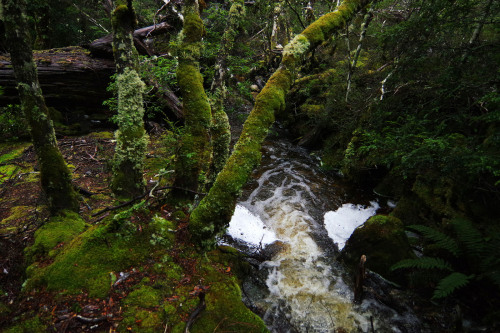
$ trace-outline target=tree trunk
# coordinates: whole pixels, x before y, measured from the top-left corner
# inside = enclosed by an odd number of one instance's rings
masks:
[[[132,0],[128,0],[125,5],[125,0],[117,0],[117,6],[112,15],[113,37],[113,46],[117,75],[118,101],[118,129],[115,134],[117,142],[115,150],[113,165],[112,189],[115,194],[127,197],[134,197],[143,193],[145,186],[143,175],[143,166],[148,140],[144,127],[143,118],[144,113],[143,100],[143,95],[145,87],[137,72],[138,60],[138,55],[133,42],[132,34],[135,24],[135,13],[132,6]]]
[[[79,206],[77,195],[72,186],[70,172],[58,148],[53,128],[38,80],[36,66],[33,59],[28,26],[26,20],[26,5],[24,0],[1,0],[6,31],[6,38],[16,79],[23,111],[28,122],[35,151],[37,155],[41,176],[42,187],[48,199],[50,211],[54,214],[66,209],[78,212]]]
[[[223,105],[226,98],[227,88],[226,90],[227,72],[227,58],[234,45],[234,42],[237,36],[241,21],[245,14],[244,0],[234,0],[230,8],[228,22],[222,38],[222,42],[215,68],[215,72],[214,79],[211,86],[211,91],[214,97],[211,104],[212,110],[212,122],[211,135],[213,143],[213,157],[209,175],[209,182],[206,188],[210,188],[215,180],[217,175],[222,169],[226,162],[229,154],[229,147],[231,139],[231,134],[229,121]]]
[[[278,69],[271,77],[256,98],[255,105],[244,125],[242,133],[231,155],[223,169],[219,174],[213,186],[197,208],[191,213],[189,227],[194,239],[203,247],[208,248],[214,245],[215,236],[224,232],[232,216],[241,188],[246,182],[250,174],[260,161],[261,156],[260,149],[270,127],[274,121],[274,113],[284,110],[286,94],[289,90],[297,73],[298,67],[307,54],[331,36],[333,32],[342,28],[355,13],[370,2],[369,0],[346,0],[335,11],[321,17],[305,29],[302,33],[298,35],[284,48],[282,61]]]
[[[198,1],[190,0],[184,3],[184,25],[182,33],[183,38],[178,51],[178,58],[177,79],[183,100],[183,111],[185,119],[185,130],[182,140],[175,169],[176,175],[174,186],[196,192],[205,184],[210,165],[212,153],[212,145],[210,136],[211,118],[211,110],[208,98],[203,87],[203,80],[199,68],[199,59],[202,45],[201,40],[205,32],[203,24],[199,14]],[[183,198],[192,198],[194,193],[180,190],[174,190],[172,195]]]

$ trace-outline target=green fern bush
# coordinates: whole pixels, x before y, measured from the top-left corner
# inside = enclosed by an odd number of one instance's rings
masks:
[[[421,225],[412,225],[407,228],[422,235],[427,244],[426,248],[432,248],[438,254],[434,257],[424,256],[419,258],[402,260],[391,267],[391,271],[401,269],[416,271],[424,270],[437,281],[432,281],[436,286],[433,293],[432,299],[441,299],[449,296],[459,289],[466,286],[472,281],[486,280],[500,288],[500,259],[496,256],[496,252],[500,247],[500,241],[498,237],[484,237],[478,229],[469,221],[465,219],[453,219],[451,223],[453,234],[447,234],[427,226]]]

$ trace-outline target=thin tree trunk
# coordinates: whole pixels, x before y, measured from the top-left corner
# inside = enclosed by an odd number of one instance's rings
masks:
[[[493,0],[489,0],[485,7],[484,12],[483,10],[483,15],[480,20],[477,24],[470,39],[468,43],[467,48],[462,57],[461,62],[465,62],[471,51],[472,47],[475,43],[480,34],[480,33],[489,14],[489,13]]]
[[[217,175],[222,169],[226,162],[229,154],[229,147],[231,136],[229,121],[223,105],[227,91],[226,87],[227,75],[227,59],[231,50],[233,49],[234,43],[237,36],[241,21],[245,14],[244,0],[233,0],[229,13],[228,22],[222,38],[222,43],[216,65],[214,79],[211,86],[211,91],[214,97],[212,104],[212,122],[211,135],[213,143],[213,157],[209,175],[209,181],[206,188],[210,188],[215,180]]]
[[[205,31],[203,23],[200,17],[198,1],[190,0],[184,3],[184,25],[182,34],[183,38],[178,51],[178,58],[177,79],[183,100],[183,111],[185,119],[185,129],[175,169],[177,175],[173,186],[196,192],[205,184],[206,178],[210,165],[212,153],[212,145],[210,136],[211,118],[211,110],[208,98],[203,87],[203,80],[199,68],[199,59],[202,45],[201,40]],[[172,194],[177,197],[184,197],[190,199],[194,193],[175,189]]]
[[[336,31],[342,28],[349,19],[359,10],[370,2],[369,0],[345,0],[337,10],[321,17],[299,34],[284,48],[282,61],[277,71],[273,74],[257,97],[254,107],[244,125],[242,133],[230,157],[208,194],[191,214],[189,228],[194,239],[204,248],[209,248],[214,245],[215,236],[224,232],[232,216],[241,188],[246,182],[250,174],[259,163],[261,158],[261,146],[274,120],[274,114],[284,110],[286,94],[289,90],[296,76],[299,66],[307,54],[327,39]]]
[[[359,41],[354,57],[350,66],[347,80],[346,101],[347,102],[351,87],[352,76],[357,64],[358,59],[362,48],[362,44],[365,38],[368,26],[371,21],[373,17],[373,12],[371,8],[365,16],[363,22],[361,26],[361,31]]]
[[[77,195],[72,186],[70,172],[58,148],[54,131],[38,80],[36,66],[33,60],[28,24],[25,19],[26,15],[26,5],[24,0],[2,0],[3,15],[6,31],[6,38],[11,57],[11,62],[13,67],[23,111],[28,122],[34,148],[37,155],[41,176],[42,187],[48,199],[50,211],[54,214],[66,209],[78,212],[79,206]]]
[[[145,87],[137,72],[138,60],[138,55],[134,45],[132,34],[135,27],[135,13],[132,6],[132,0],[117,0],[117,6],[112,15],[113,37],[113,46],[117,75],[118,101],[118,129],[115,134],[117,141],[113,164],[112,189],[115,194],[127,197],[134,197],[144,192],[145,183],[143,177],[143,162],[148,142],[148,138],[144,128],[143,117],[144,113],[143,102],[143,94]]]

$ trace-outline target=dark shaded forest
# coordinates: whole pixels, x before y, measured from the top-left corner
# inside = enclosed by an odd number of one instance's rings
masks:
[[[321,171],[333,179],[395,203],[390,209],[381,210],[352,235],[334,259],[352,275],[353,304],[360,304],[365,296],[376,294],[375,274],[391,282],[392,289],[409,294],[424,332],[495,332],[499,331],[500,263],[497,252],[500,247],[500,3],[490,0],[346,0],[342,1],[298,0],[251,1],[155,0],[48,0],[0,0],[0,330],[7,332],[282,332],[307,332],[303,327],[271,327],[260,307],[245,303],[244,281],[275,251],[260,247],[248,254],[221,243],[243,189],[260,163],[263,142],[284,139],[319,159]],[[333,323],[333,332],[365,332],[359,328]],[[398,309],[397,298],[381,300]],[[379,331],[371,321],[371,332]]]

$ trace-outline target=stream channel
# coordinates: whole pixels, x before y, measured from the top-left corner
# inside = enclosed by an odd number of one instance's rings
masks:
[[[341,185],[338,179],[321,171],[319,160],[309,155],[308,151],[294,146],[284,140],[264,143],[262,162],[244,189],[227,232],[221,242],[233,246],[250,255],[257,253],[266,253],[265,259],[253,263],[257,270],[243,282],[244,300],[248,306],[261,315],[272,332],[426,332],[409,305],[402,303],[395,309],[379,301],[385,297],[375,297],[369,292],[360,304],[353,304],[352,278],[336,259],[345,242],[356,226],[361,224],[377,211],[390,209],[393,203],[375,195]],[[376,274],[370,273],[370,280],[377,293],[392,293],[394,288]]]

